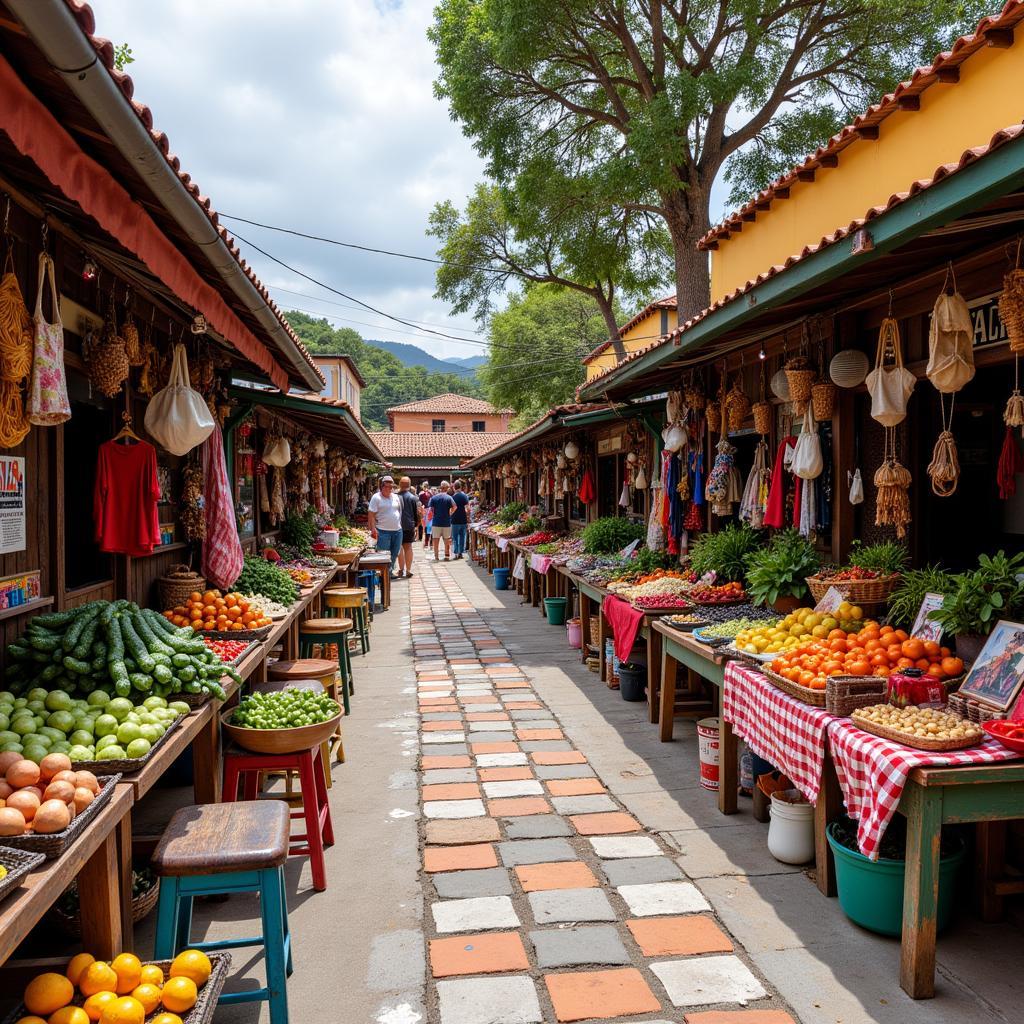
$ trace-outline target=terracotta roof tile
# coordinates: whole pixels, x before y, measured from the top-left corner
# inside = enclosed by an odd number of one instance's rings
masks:
[[[617,364],[591,379],[581,388],[589,390],[596,382],[613,375],[627,365],[656,349],[673,342],[712,313],[746,294],[754,288],[821,250],[852,235],[883,214],[947,178],[1011,141],[1024,137],[1024,122],[1002,129],[993,135],[988,144],[966,149],[958,161],[941,165],[935,170],[930,178],[914,180],[906,191],[895,193],[884,204],[873,206],[861,217],[821,238],[818,242],[804,247],[801,251],[788,257],[784,263],[775,265],[716,301],[662,338],[631,353]]]
[[[488,401],[452,393],[444,393],[430,398],[408,402],[390,408],[386,410],[389,415],[394,412],[427,413],[453,414],[460,413],[477,413],[487,415],[514,415],[514,409],[495,409]]]
[[[778,192],[791,186],[801,173],[821,167],[823,158],[832,157],[860,137],[863,129],[874,128],[904,104],[908,98],[916,97],[941,80],[940,73],[953,71],[975,52],[987,46],[989,34],[994,31],[1011,29],[1024,19],[1024,0],[1008,0],[999,14],[982,19],[973,33],[959,38],[949,51],[941,52],[929,66],[917,68],[910,77],[835,135],[802,162],[783,175],[714,227],[698,243],[698,248],[709,249],[719,239],[726,238],[761,208],[775,200]],[[954,83],[957,79],[949,77],[948,82]]]
[[[387,459],[418,458],[475,458],[510,439],[513,435],[506,432],[472,432],[468,431],[436,432],[399,432],[383,431],[368,434]]]
[[[101,63],[127,100],[176,175],[209,219],[239,265],[310,366],[318,373],[313,357],[270,296],[269,292],[243,258],[234,239],[219,222],[218,214],[213,210],[211,200],[204,195],[188,173],[182,170],[180,161],[170,150],[168,135],[153,128],[153,115],[149,107],[134,101],[134,83],[130,76],[114,67],[114,44],[109,40],[95,35],[95,17],[91,6],[83,0],[65,0],[66,5],[97,54]]]

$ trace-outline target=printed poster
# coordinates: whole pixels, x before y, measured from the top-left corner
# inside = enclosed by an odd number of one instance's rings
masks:
[[[0,456],[0,555],[25,550],[26,544],[25,458],[21,457]]]
[[[924,640],[939,642],[943,634],[943,627],[931,617],[931,612],[943,607],[944,595],[927,592],[918,611],[910,636]]]

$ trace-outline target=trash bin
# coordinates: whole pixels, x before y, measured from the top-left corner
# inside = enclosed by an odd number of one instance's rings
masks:
[[[563,625],[565,621],[567,601],[566,597],[554,597],[550,598],[544,598],[545,614],[550,625]]]
[[[627,662],[620,662],[618,669],[618,673],[620,692],[623,700],[634,702],[646,700],[646,678],[647,670],[645,665]]]
[[[494,584],[496,590],[503,591],[509,589],[509,581],[510,569],[506,567],[494,568]]]

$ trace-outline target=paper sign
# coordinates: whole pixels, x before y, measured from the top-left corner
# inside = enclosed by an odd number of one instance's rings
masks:
[[[518,580],[524,580],[526,573],[524,556],[520,553],[518,555],[512,571],[512,577]]]
[[[629,544],[619,553],[619,557],[623,559],[627,559],[631,557],[638,547],[641,542],[639,539]]]
[[[0,553],[7,553],[25,550],[26,546],[25,464],[25,459],[21,457],[0,456]]]
[[[930,617],[930,613],[943,607],[944,595],[928,592],[923,599],[912,628],[911,636],[923,640],[940,641],[943,634],[943,628],[940,624]]]
[[[846,599],[845,595],[836,586],[830,586],[820,601],[814,606],[814,613],[830,613],[836,611],[839,607]]]

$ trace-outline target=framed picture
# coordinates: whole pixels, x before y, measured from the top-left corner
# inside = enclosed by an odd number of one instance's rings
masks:
[[[931,617],[930,613],[943,607],[944,595],[929,592],[926,593],[919,609],[910,635],[921,640],[942,641],[943,627]]]
[[[1024,624],[1002,620],[997,623],[960,689],[961,694],[972,696],[1001,710],[1009,709],[1024,684]]]

